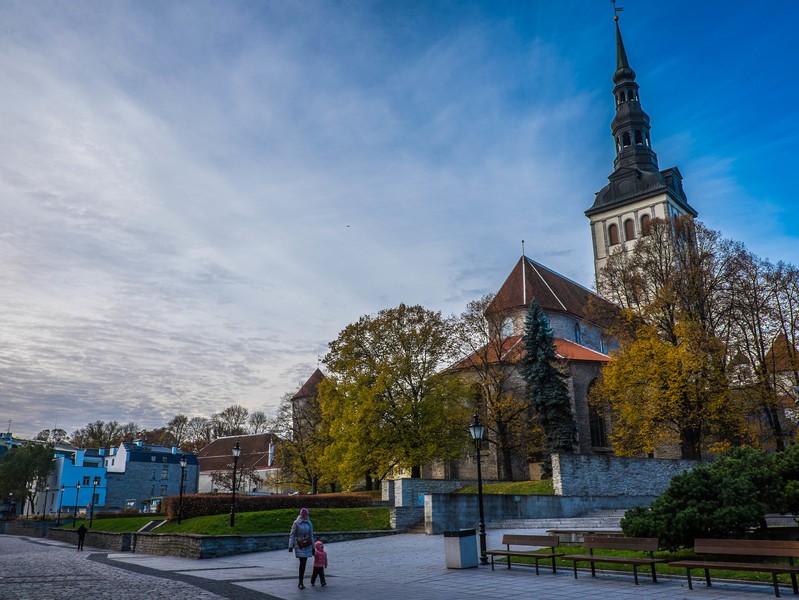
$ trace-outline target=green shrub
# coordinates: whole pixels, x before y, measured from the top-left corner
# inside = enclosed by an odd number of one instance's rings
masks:
[[[680,547],[691,547],[695,538],[719,538],[742,537],[755,528],[765,528],[765,513],[770,512],[784,512],[799,504],[795,494],[799,489],[799,452],[793,448],[773,456],[752,448],[737,448],[708,465],[702,465],[673,477],[668,488],[649,508],[639,507],[627,511],[621,523],[625,535],[640,537],[658,537],[662,547],[674,550]]]
[[[363,508],[371,505],[371,498],[365,495],[347,494],[318,494],[314,495],[261,495],[257,496],[237,495],[236,500],[236,512],[248,512],[292,508],[298,510],[303,507],[312,508]],[[230,511],[231,494],[196,494],[183,496],[183,519],[194,517],[226,513]],[[179,496],[173,496],[163,499],[163,504],[168,520],[177,520]]]

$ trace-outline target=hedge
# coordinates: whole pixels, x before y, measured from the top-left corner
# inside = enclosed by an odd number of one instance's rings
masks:
[[[337,493],[336,494],[298,495],[260,495],[256,496],[236,495],[236,512],[250,512],[277,509],[293,508],[299,511],[301,507],[313,508],[359,508],[371,506],[371,497],[362,495]],[[193,494],[183,496],[183,518],[220,514],[230,512],[231,494]],[[171,496],[163,499],[162,506],[168,520],[177,520],[179,496]]]

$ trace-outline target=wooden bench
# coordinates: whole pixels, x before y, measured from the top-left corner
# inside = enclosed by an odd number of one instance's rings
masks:
[[[638,585],[638,566],[650,566],[651,570],[652,582],[657,583],[655,564],[667,560],[654,558],[653,552],[658,549],[658,538],[609,537],[605,536],[585,536],[583,544],[588,549],[590,554],[563,555],[563,561],[573,561],[574,577],[577,578],[577,566],[581,561],[590,563],[592,577],[596,577],[595,563],[609,564],[625,564],[632,565],[635,584]],[[647,556],[622,556],[594,554],[594,549],[634,551],[649,553]]]
[[[790,574],[794,594],[799,594],[797,579],[798,567],[794,565],[794,557],[799,557],[799,541],[794,541],[719,539],[695,539],[693,551],[697,554],[711,555],[715,560],[686,560],[671,562],[669,566],[684,567],[686,571],[689,589],[692,589],[691,569],[704,569],[706,586],[711,588],[710,569],[720,569],[771,573],[775,596],[780,598],[777,575],[783,573]],[[788,564],[772,563],[736,562],[715,558],[724,556],[739,556],[769,558],[788,558]]]
[[[563,553],[556,553],[556,548],[559,540],[558,536],[515,534],[504,534],[501,543],[507,545],[505,549],[486,550],[486,554],[491,556],[491,566],[493,571],[495,563],[495,556],[507,557],[507,567],[511,569],[511,557],[524,557],[533,558],[535,561],[536,574],[539,574],[539,561],[543,559],[547,559],[551,560],[552,570],[556,574],[556,565],[555,558],[563,555]],[[511,548],[511,546],[519,546],[543,548],[549,547],[549,551],[533,550],[526,550]]]

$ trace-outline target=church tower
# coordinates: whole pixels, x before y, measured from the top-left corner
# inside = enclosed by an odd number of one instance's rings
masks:
[[[642,109],[635,72],[629,65],[616,14],[615,19],[617,66],[613,79],[616,113],[610,125],[616,149],[613,173],[608,176],[609,183],[596,193],[594,204],[584,213],[590,220],[594,253],[595,273],[599,272],[611,254],[631,248],[637,238],[647,234],[650,220],[656,218],[672,218],[685,214],[696,217],[698,212],[689,204],[682,186],[682,177],[676,166],[660,172],[656,153],[652,148],[650,136],[650,118]]]

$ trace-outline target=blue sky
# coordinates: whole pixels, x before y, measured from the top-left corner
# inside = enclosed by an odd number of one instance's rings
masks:
[[[180,412],[207,416],[234,403],[267,412],[304,382],[339,331],[360,316],[405,302],[458,314],[468,301],[498,288],[518,258],[522,238],[529,256],[590,287],[594,276],[586,210],[612,170],[612,81],[615,59],[612,7],[606,0],[502,2],[292,2],[3,2],[0,6],[0,132],[0,425],[24,436],[55,425],[70,431],[94,419],[131,421],[152,429]],[[704,223],[770,260],[799,263],[799,203],[793,184],[798,137],[799,55],[794,48],[799,4],[785,0],[739,6],[720,1],[627,2],[620,22],[661,168],[679,166],[689,200]]]

